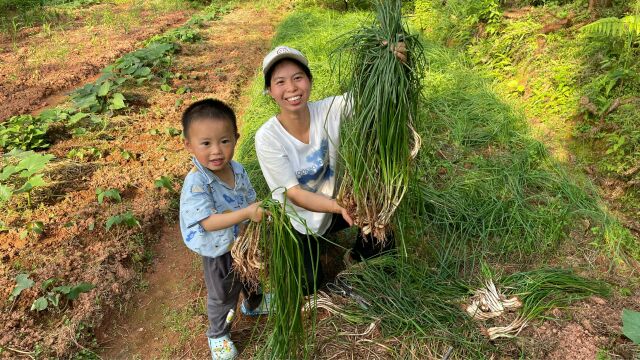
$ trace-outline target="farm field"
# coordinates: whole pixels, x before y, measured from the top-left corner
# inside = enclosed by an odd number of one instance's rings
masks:
[[[347,269],[341,258],[352,240],[349,232],[340,235],[321,258],[330,280],[345,269],[362,283],[361,293],[374,305],[365,312],[351,300],[320,288],[339,312],[319,308],[316,327],[308,334],[312,359],[489,358],[559,359],[633,359],[640,356],[639,346],[630,336],[631,319],[623,325],[623,310],[640,312],[640,138],[637,59],[640,29],[618,38],[581,29],[599,19],[640,15],[640,4],[632,1],[480,2],[414,0],[403,4],[410,26],[420,37],[427,61],[416,129],[423,139],[408,192],[393,223],[401,238],[399,256]],[[230,103],[239,115],[241,139],[234,158],[246,167],[260,199],[269,196],[253,148],[254,132],[279,109],[262,91],[261,61],[275,45],[286,44],[304,51],[314,75],[312,101],[347,91],[333,71],[331,53],[338,37],[370,20],[370,9],[364,1],[245,1],[120,0],[114,1],[63,1],[40,8],[42,16],[8,5],[0,30],[0,207],[0,286],[3,303],[0,315],[0,358],[82,358],[207,359],[205,291],[200,258],[185,247],[180,236],[177,210],[181,181],[191,166],[181,138],[180,115],[190,102],[212,96]],[[516,317],[512,312],[503,321],[475,322],[461,309],[489,277],[499,289],[526,298],[527,324],[515,337],[490,340],[484,335],[490,326],[505,325]],[[236,315],[231,332],[243,360],[260,356],[267,322]]]

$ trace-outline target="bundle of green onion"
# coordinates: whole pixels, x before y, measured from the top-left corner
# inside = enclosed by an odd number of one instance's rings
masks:
[[[377,14],[374,23],[349,34],[343,44],[335,50],[339,61],[347,63],[339,69],[346,70],[349,77],[346,81],[352,100],[352,108],[342,121],[340,150],[342,179],[337,199],[346,208],[365,234],[372,233],[379,241],[384,239],[393,214],[400,203],[407,189],[411,169],[412,151],[414,157],[419,145],[419,138],[412,127],[412,122],[417,120],[417,107],[424,65],[422,45],[416,35],[410,35],[401,15],[401,0],[386,1],[378,0],[376,4]],[[404,63],[397,58],[393,51],[400,42],[405,44],[408,60]]]
[[[289,359],[306,358],[309,347],[305,342],[311,337],[307,336],[307,324],[301,311],[304,299],[305,271],[303,261],[302,246],[317,246],[317,244],[301,244],[296,236],[296,232],[285,209],[287,205],[285,196],[285,204],[272,199],[263,200],[261,205],[268,214],[261,222],[249,224],[242,235],[237,239],[232,250],[232,256],[234,260],[234,268],[241,278],[256,289],[260,282],[267,284],[271,294],[270,313],[267,326],[269,333],[266,344],[259,357],[274,359]],[[312,328],[315,322],[315,311],[310,314]],[[315,288],[318,284],[311,284]]]

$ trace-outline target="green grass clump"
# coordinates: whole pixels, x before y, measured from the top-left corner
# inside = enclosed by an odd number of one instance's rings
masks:
[[[383,336],[388,339],[401,337],[406,341],[423,345],[410,353],[413,358],[440,358],[449,349],[453,348],[452,358],[469,359],[489,358],[491,353],[500,354],[500,348],[491,343],[481,330],[481,325],[488,327],[490,323],[477,323],[463,309],[477,285],[477,279],[451,279],[435,270],[423,259],[405,259],[394,256],[383,256],[352,267],[338,275],[341,282],[350,286],[354,294],[360,298],[360,305],[354,302],[341,306],[331,304],[332,310],[346,321],[358,324],[378,323]],[[530,322],[544,318],[547,310],[566,307],[591,295],[608,296],[610,289],[606,283],[581,277],[570,270],[546,268],[510,274],[502,277],[495,283],[499,289],[507,289],[508,296],[517,296],[524,306],[516,310],[520,317]],[[402,346],[391,351],[395,359],[406,355]],[[510,321],[505,318],[497,318],[493,326]]]
[[[524,305],[520,311],[526,319],[534,319],[543,316],[546,311],[556,308],[563,308],[577,301],[593,295],[606,296],[610,295],[610,288],[607,283],[596,280],[591,280],[578,276],[572,270],[554,269],[540,269],[531,271],[515,273],[504,277],[500,280],[500,285],[510,289],[510,295],[517,295]]]
[[[259,286],[259,280],[268,285],[271,299],[267,324],[259,337],[265,339],[265,345],[258,353],[258,358],[281,359],[308,358],[312,349],[311,336],[315,327],[315,311],[303,313],[301,309],[307,292],[314,294],[318,284],[306,284],[307,277],[303,257],[304,246],[319,246],[318,242],[301,243],[286,211],[287,207],[286,198],[284,204],[269,198],[261,201],[261,207],[269,214],[259,223],[250,223],[243,234],[237,241],[232,251],[235,268],[245,282],[255,289]],[[313,270],[312,278],[316,280],[317,264],[312,264]],[[318,253],[317,247],[314,252],[309,249],[309,253]],[[255,249],[260,249],[258,253]]]
[[[344,75],[346,84],[352,104],[351,113],[343,115],[340,133],[340,169],[342,180],[338,198],[364,232],[371,232],[378,240],[384,240],[393,214],[406,193],[410,176],[412,147],[415,141],[411,125],[417,121],[417,108],[424,66],[422,46],[416,35],[411,35],[401,15],[401,3],[397,1],[376,2],[376,18],[370,25],[361,27],[345,36],[342,44],[334,50],[340,62],[346,62]],[[394,54],[390,48],[401,42],[405,44],[408,56],[407,63],[402,63]]]
[[[428,345],[428,354],[421,354],[427,358],[434,358],[434,354],[444,354],[449,346],[453,346],[462,358],[480,358],[490,350],[491,346],[485,341],[473,322],[465,313],[460,306],[464,298],[470,295],[469,287],[461,281],[443,277],[435,271],[423,259],[404,259],[394,256],[382,256],[354,266],[339,275],[340,279],[351,286],[355,294],[361,296],[366,305],[366,309],[354,303],[341,310],[345,319],[356,323],[367,324],[377,321],[384,337],[389,338],[402,336],[406,341]]]

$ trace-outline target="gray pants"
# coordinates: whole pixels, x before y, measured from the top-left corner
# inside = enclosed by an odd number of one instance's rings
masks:
[[[229,251],[225,254],[215,258],[207,257],[203,257],[203,263],[205,283],[207,288],[207,310],[209,323],[209,327],[206,333],[207,337],[214,338],[220,337],[229,332],[226,322],[226,318],[231,308],[235,310],[240,292],[242,291],[249,304],[249,308],[253,309],[259,305],[262,298],[262,294],[251,294],[240,280],[232,268],[233,260]]]

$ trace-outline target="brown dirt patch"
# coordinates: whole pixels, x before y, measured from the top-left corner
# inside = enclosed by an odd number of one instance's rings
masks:
[[[550,320],[540,324],[530,326],[521,336],[528,337],[534,351],[531,356],[536,359],[562,360],[567,359],[596,359],[598,355],[619,359],[633,359],[637,351],[631,342],[622,335],[622,325],[621,316],[622,310],[626,308],[638,311],[640,307],[640,294],[636,292],[636,294],[628,297],[622,297],[616,296],[611,299],[605,299],[594,297],[579,303],[569,310],[554,309],[551,314],[559,319],[554,321]]]
[[[107,4],[94,6],[89,9],[80,10],[70,18],[71,22],[48,33],[39,27],[22,31],[27,34],[15,42],[8,36],[0,37],[0,101],[3,105],[0,109],[0,122],[13,115],[31,113],[47,106],[55,105],[64,98],[64,93],[73,89],[95,77],[102,69],[124,54],[138,47],[140,41],[183,23],[194,10],[186,10],[166,12],[144,8],[132,1],[117,5]],[[139,16],[138,20],[131,16]]]

